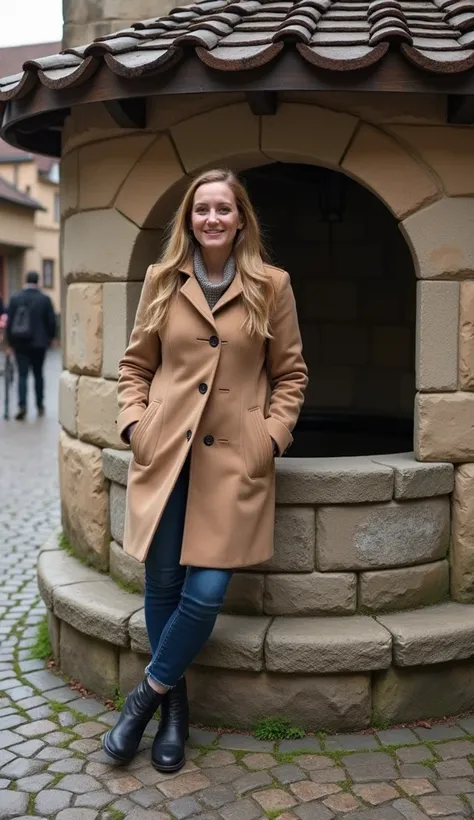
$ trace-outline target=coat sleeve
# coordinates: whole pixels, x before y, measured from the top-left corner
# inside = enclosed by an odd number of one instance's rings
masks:
[[[272,324],[273,338],[269,340],[267,351],[267,364],[271,385],[271,393],[269,407],[269,416],[266,420],[267,430],[278,446],[279,454],[283,454],[293,442],[292,431],[297,421],[304,399],[304,392],[308,383],[308,370],[302,354],[302,343],[297,314],[295,300],[288,273],[284,272],[279,284]]]
[[[117,422],[119,435],[125,443],[129,443],[125,432],[131,424],[139,421],[145,411],[148,404],[150,385],[161,361],[161,343],[158,333],[146,331],[144,327],[147,310],[152,298],[152,289],[151,285],[152,265],[147,270],[128,347],[119,363],[118,397],[119,413]]]

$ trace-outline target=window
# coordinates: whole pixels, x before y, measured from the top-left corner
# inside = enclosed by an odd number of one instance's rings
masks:
[[[59,193],[55,193],[54,198],[54,220],[57,222],[61,221],[60,220],[60,197]]]
[[[54,260],[48,259],[43,259],[42,266],[42,275],[43,287],[49,289],[53,288],[54,284]]]

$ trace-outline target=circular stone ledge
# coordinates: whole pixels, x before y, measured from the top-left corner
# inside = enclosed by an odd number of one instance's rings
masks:
[[[211,725],[221,724],[248,729],[260,718],[281,713],[308,730],[354,730],[370,726],[372,711],[381,719],[403,721],[458,713],[474,707],[474,606],[450,602],[419,610],[374,617],[357,615],[298,618],[220,614],[213,634],[188,672],[192,720]],[[149,656],[142,597],[119,589],[112,579],[82,564],[59,548],[57,534],[41,551],[38,564],[38,577],[41,594],[49,610],[49,628],[59,667],[99,695],[110,697],[118,688],[125,694],[141,677]]]

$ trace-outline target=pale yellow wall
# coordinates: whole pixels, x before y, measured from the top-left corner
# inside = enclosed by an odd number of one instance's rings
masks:
[[[0,202],[0,243],[11,246],[26,247],[33,246],[35,241],[34,211],[13,205],[4,202]]]

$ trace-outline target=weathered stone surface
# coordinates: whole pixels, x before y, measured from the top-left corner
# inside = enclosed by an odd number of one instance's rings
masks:
[[[109,642],[103,641],[82,633],[63,621],[61,625],[60,644],[60,655],[61,671],[76,680],[80,680],[85,687],[102,697],[114,697],[119,678],[119,657],[118,648]]]
[[[110,511],[110,516],[111,536],[121,545],[123,545],[124,524],[126,504],[126,489],[122,486],[116,483],[112,483],[110,489],[109,497]]]
[[[406,666],[442,663],[474,657],[474,606],[452,602],[448,602],[428,609],[377,616],[377,620],[390,632],[393,638],[393,651],[394,661],[397,666]]]
[[[426,461],[440,461],[461,462],[474,460],[474,426],[472,422],[474,415],[474,394],[463,392],[434,394],[418,393],[415,401],[415,452],[418,459]]]
[[[112,281],[123,281],[129,278],[129,268],[132,255],[139,231],[138,227],[112,208],[77,213],[69,217],[64,224],[64,241],[63,264],[64,275],[70,280],[77,275],[93,280],[99,277]],[[103,241],[106,236],[112,236],[114,240],[111,244]]]
[[[275,618],[267,633],[265,644],[265,667],[270,671],[291,673],[306,672],[317,674],[364,671],[389,667],[391,660],[391,634],[371,618],[362,616],[355,616],[350,618],[339,617],[327,618],[323,617],[305,618]]]
[[[309,731],[316,731],[323,728],[356,729],[368,726],[370,722],[370,676],[361,674],[340,676],[324,675],[284,675],[246,672],[202,667],[194,665],[187,671],[192,720],[210,725],[234,725],[249,729],[259,720],[270,715],[285,715],[295,725],[302,725]]]
[[[464,464],[455,469],[455,484],[452,499],[452,530],[450,559],[451,563],[451,595],[457,601],[467,603],[474,603],[474,464]]]
[[[459,365],[460,389],[474,391],[474,282],[463,282],[460,286],[460,325],[459,348]]]
[[[37,573],[38,584],[41,596],[50,611],[53,607],[53,598],[54,590],[68,585],[86,581],[101,581],[103,576],[83,564],[63,550],[43,551],[38,558]]]
[[[257,615],[263,613],[264,575],[260,574],[245,572],[235,572],[231,578],[223,604],[222,611],[229,614],[246,615]]]
[[[314,568],[315,536],[315,514],[313,508],[307,507],[277,507],[275,513],[274,554],[271,559],[250,569],[268,572],[273,571],[307,572]]]
[[[266,576],[265,581],[264,610],[267,615],[314,615],[322,613],[340,614],[356,612],[357,576],[352,573],[324,573],[314,572],[309,574],[274,574]]]
[[[406,218],[400,227],[411,247],[418,277],[426,279],[468,278],[474,271],[474,247],[472,241],[472,226],[474,218],[474,197],[447,197]]]
[[[98,582],[83,582],[54,590],[54,613],[62,620],[84,633],[121,646],[129,645],[128,628],[128,623],[131,616],[144,605],[142,596],[126,592],[117,586],[112,579],[107,578]]]
[[[166,134],[158,137],[142,156],[128,175],[118,194],[114,207],[139,227],[145,226],[160,199],[165,198],[168,193],[177,183],[186,178],[172,142]],[[153,226],[164,225],[165,221],[162,217],[157,223],[156,217],[153,221]]]
[[[437,126],[428,127],[407,125],[391,125],[390,130],[398,139],[410,145],[435,172],[439,177],[448,196],[458,196],[474,194],[474,171],[469,160],[474,148],[474,133],[468,128]]]
[[[276,115],[270,118],[262,118],[262,149],[266,156],[281,162],[307,162],[336,167],[339,163],[357,125],[357,119],[350,115],[336,112],[315,106],[292,103],[282,103],[278,108]]]
[[[143,607],[131,615],[128,627],[131,649],[134,652],[148,655],[150,652]]]
[[[106,569],[108,560],[109,530],[108,523],[108,496],[106,482],[102,470],[101,450],[94,446],[77,440],[62,432],[60,436],[60,447],[59,468],[63,527],[72,545],[101,569]]]
[[[317,544],[316,563],[319,570],[359,570],[423,563],[444,557],[448,548],[449,532],[449,498],[433,498],[416,501],[408,501],[358,506],[320,507],[317,511]]]
[[[127,452],[111,449],[104,449],[102,452],[103,468],[104,476],[114,482],[123,486],[127,485],[128,472],[131,458],[131,451],[125,451]]]
[[[415,211],[440,196],[434,176],[413,159],[408,152],[383,132],[364,123],[359,129],[342,163],[342,169],[366,186],[379,196],[397,217],[402,218]]]
[[[391,723],[407,722],[424,718],[432,718],[469,711],[474,707],[474,662],[468,662],[426,666],[422,668],[393,667],[375,675],[372,698],[373,712]]]
[[[246,168],[252,165],[265,164],[266,158],[261,152],[259,146],[259,119],[253,115],[246,104],[237,104],[212,110],[187,119],[171,128],[172,138],[186,172],[192,172],[207,166],[213,167],[225,160],[232,163],[232,167]]]
[[[144,564],[124,552],[120,545],[113,541],[110,543],[109,560],[109,570],[112,577],[132,586],[138,591],[144,592]]]
[[[416,386],[418,390],[429,391],[456,390],[458,382],[458,351],[460,282],[418,281],[417,286]]]
[[[60,423],[64,429],[73,436],[77,435],[77,423],[76,419],[77,407],[77,396],[78,376],[64,370],[61,375],[59,385],[59,419]]]
[[[140,134],[133,136],[126,136],[119,138],[95,142],[79,149],[79,173],[80,177],[79,200],[79,207],[81,211],[92,209],[106,208],[110,207],[119,188],[126,178],[135,164],[154,139],[152,134]],[[135,194],[134,199],[140,198]]]
[[[109,446],[117,449],[126,448],[118,435],[116,421],[118,414],[117,389],[117,383],[114,381],[86,376],[80,376],[77,394],[77,435],[83,440],[101,447]]]
[[[447,597],[449,590],[449,565],[447,560],[417,566],[370,572],[359,573],[358,605],[365,611],[370,612],[410,609],[437,603]]]
[[[108,282],[103,285],[103,356],[102,375],[106,378],[117,379],[119,362],[128,344],[134,321],[142,287],[142,282]],[[141,203],[141,197],[134,196],[132,201]]]
[[[372,460],[389,467],[394,471],[394,499],[423,498],[452,493],[454,482],[454,469],[452,464],[446,463],[425,463],[416,461],[413,453],[392,454],[371,456]]]
[[[196,657],[195,662],[201,665],[257,671],[263,669],[265,635],[272,619],[264,617],[238,616],[219,614],[210,638]]]
[[[145,666],[149,661],[150,655],[140,655],[128,649],[120,649],[119,666],[119,688],[121,693],[127,694],[143,679]]]
[[[99,375],[102,367],[102,323],[103,319],[102,306],[102,286],[98,284],[71,284],[67,289],[66,326],[67,328],[65,362],[68,370],[89,375]]]
[[[66,217],[78,207],[78,151],[72,151],[61,158],[60,167],[60,193],[61,217]]]
[[[59,664],[60,627],[61,622],[49,609],[47,612],[47,618],[48,632],[53,656]]]
[[[389,500],[393,493],[393,471],[388,467],[376,463],[369,457],[348,458],[344,457],[328,458],[286,458],[277,461],[276,504],[331,504],[354,503]]]

